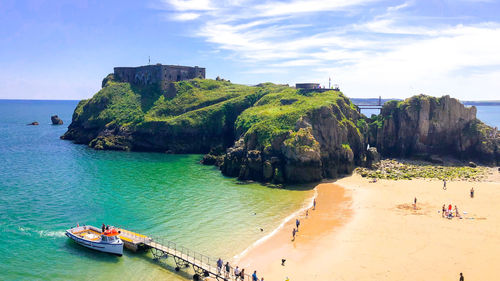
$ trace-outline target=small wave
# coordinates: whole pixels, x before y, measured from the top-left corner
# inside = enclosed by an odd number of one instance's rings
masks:
[[[31,228],[27,227],[21,227],[19,226],[18,228],[23,234],[31,236]]]
[[[278,227],[268,234],[262,237],[255,242],[239,254],[234,256],[233,259],[234,260],[238,261],[239,260],[243,257],[252,249],[261,244],[265,241],[270,238],[274,235],[281,229],[283,228],[285,224],[296,217],[301,213],[310,208],[313,207],[313,203],[315,198],[317,198],[318,193],[316,188],[314,188],[314,195],[307,201],[306,202],[303,207],[288,216],[282,221]]]
[[[65,236],[65,232],[63,231],[51,231],[40,230],[36,232],[41,236],[39,237],[63,237]]]
[[[41,237],[63,237],[65,236],[65,232],[63,231],[58,231],[40,230],[36,230],[29,227],[23,227],[19,226],[18,228],[20,232],[25,235],[31,236],[34,234],[36,234],[40,236]]]

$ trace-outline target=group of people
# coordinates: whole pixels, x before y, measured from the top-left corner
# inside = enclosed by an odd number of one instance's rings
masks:
[[[459,211],[457,206],[455,205],[454,209],[453,209],[451,204],[448,205],[448,207],[446,207],[446,204],[443,204],[442,209],[442,217],[445,217],[450,219],[454,217],[460,218],[460,219],[462,218]]]
[[[105,231],[105,230],[109,230],[109,225],[105,225],[103,222],[102,227],[102,233],[106,232]]]
[[[245,280],[245,269],[240,269],[239,266],[236,266],[231,274],[231,267],[228,261],[224,266],[224,264],[221,258],[219,258],[217,262],[217,274],[221,275],[224,267],[224,278],[228,279],[231,275],[234,276],[236,280],[238,279]],[[263,276],[260,280],[257,276],[257,272],[255,270],[251,276],[253,281],[264,281],[264,280]]]

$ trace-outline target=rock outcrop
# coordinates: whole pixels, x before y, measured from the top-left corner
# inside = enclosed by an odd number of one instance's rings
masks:
[[[146,87],[133,86],[127,83],[115,82],[110,74],[103,82],[103,88],[91,99],[82,101],[78,104],[67,132],[61,138],[88,145],[94,149],[115,150],[150,151],[177,153],[206,153],[216,146],[226,148],[234,144],[235,135],[234,128],[234,123],[239,114],[249,107],[261,97],[272,90],[268,87],[253,87],[241,85],[235,85],[225,81],[218,82],[211,80],[197,79],[173,83],[169,86],[175,88],[174,92],[164,93],[157,84]]]
[[[395,101],[387,102],[383,107],[380,114],[373,122],[378,124],[377,130],[372,130],[369,139],[370,144],[375,145],[383,156],[407,157],[418,156],[429,158],[433,155],[448,155],[463,159],[473,159],[486,164],[498,164],[500,156],[500,141],[496,130],[486,125],[476,118],[476,107],[466,107],[457,100],[446,96],[436,98],[423,95],[418,95],[402,101]]]
[[[59,115],[54,115],[52,116],[51,117],[51,121],[53,125],[62,125],[63,123],[63,121],[57,116]]]
[[[249,130],[244,135],[233,147],[229,149],[224,157],[224,161],[220,168],[223,174],[230,176],[236,176],[242,180],[255,180],[268,182],[283,183],[311,182],[318,181],[324,178],[334,178],[340,175],[352,172],[355,165],[359,165],[364,161],[363,138],[359,130],[354,124],[361,116],[351,105],[349,100],[339,93],[325,93],[325,95],[339,95],[335,103],[310,108],[297,117],[294,128],[269,138],[269,145],[262,145],[258,131]],[[280,106],[289,105],[280,101]]]
[[[357,166],[373,167],[384,156],[409,157],[422,157],[437,163],[442,162],[441,156],[448,155],[479,163],[496,164],[500,162],[499,133],[476,119],[476,108],[465,108],[459,101],[449,97],[435,98],[421,95],[402,101],[393,101],[385,104],[379,116],[367,118],[360,114],[348,98],[338,91],[302,92],[283,85],[265,83],[250,87],[223,81],[200,79],[170,83],[166,92],[156,84],[141,87],[115,81],[113,75],[108,75],[102,82],[103,88],[91,99],[81,101],[75,110],[68,130],[61,138],[88,145],[94,149],[115,150],[150,151],[173,153],[207,153],[201,163],[219,166],[223,174],[245,180],[279,183],[293,183],[312,182],[349,173]]]
[[[39,122],[35,121],[33,122],[32,122],[26,125],[30,125],[35,126],[39,125]]]

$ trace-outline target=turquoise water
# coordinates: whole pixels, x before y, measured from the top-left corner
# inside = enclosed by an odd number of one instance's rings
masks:
[[[99,226],[103,223],[117,225],[145,234],[169,239],[197,251],[216,257],[230,258],[241,252],[252,243],[272,231],[284,218],[303,205],[312,194],[307,188],[287,190],[269,188],[256,184],[239,184],[235,179],[223,177],[215,167],[199,165],[200,155],[170,155],[154,153],[134,153],[92,150],[82,145],[77,145],[58,139],[65,131],[77,102],[71,101],[0,101],[0,229],[2,240],[0,244],[0,280],[69,280],[117,280],[185,280],[179,275],[153,262],[149,254],[134,254],[126,252],[122,258],[92,251],[77,245],[64,236],[64,230],[79,223]],[[65,126],[51,126],[49,117],[56,113],[63,119]],[[40,121],[40,126],[25,126],[32,121]]]

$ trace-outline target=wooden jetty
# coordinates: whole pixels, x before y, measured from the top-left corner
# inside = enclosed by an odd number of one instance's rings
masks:
[[[158,262],[163,262],[171,257],[176,265],[175,270],[192,268],[194,272],[193,279],[196,280],[204,279],[208,280],[231,281],[251,281],[251,276],[247,274],[242,278],[234,275],[234,268],[230,266],[230,273],[227,277],[225,274],[225,265],[220,270],[217,266],[217,259],[208,256],[191,250],[182,246],[178,245],[174,242],[159,238],[154,238],[140,234],[119,227],[115,227],[120,233],[119,237],[124,243],[126,249],[136,252],[140,250],[151,251],[154,260]]]

